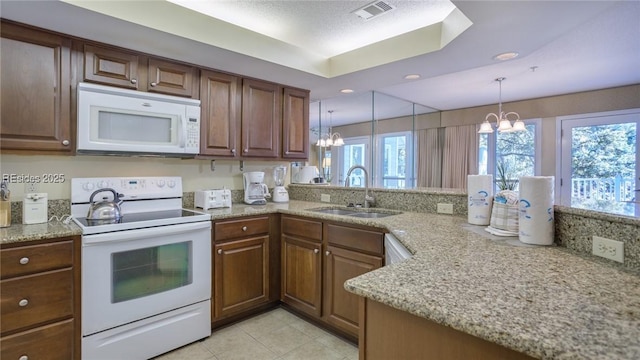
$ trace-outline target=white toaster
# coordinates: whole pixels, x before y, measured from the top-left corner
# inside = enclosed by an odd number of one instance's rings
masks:
[[[195,207],[205,210],[216,208],[220,208],[231,207],[232,205],[231,191],[228,189],[212,189],[208,190],[201,190],[195,191],[194,199]]]

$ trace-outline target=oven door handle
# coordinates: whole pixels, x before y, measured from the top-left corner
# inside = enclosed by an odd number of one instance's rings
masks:
[[[211,221],[202,221],[204,222],[199,222],[173,225],[131,230],[100,234],[88,235],[83,236],[82,239],[83,245],[89,245],[109,242],[110,243],[127,241],[178,234],[183,234],[187,232],[196,231],[203,229],[211,229]]]

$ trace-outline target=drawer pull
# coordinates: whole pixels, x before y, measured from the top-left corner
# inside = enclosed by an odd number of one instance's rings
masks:
[[[325,255],[328,256],[332,253],[329,251],[325,251]]]
[[[319,253],[319,249],[315,249],[313,250],[315,254],[318,254]]]
[[[247,231],[247,226],[243,226],[242,229],[242,231]]]
[[[28,355],[24,355],[20,356],[18,360],[29,360],[29,359]]]
[[[20,307],[24,307],[28,305],[29,303],[30,302],[26,299],[21,299],[23,300],[20,300],[18,304]]]
[[[223,252],[222,249],[218,249],[217,252],[220,256]]]
[[[157,84],[156,82],[152,82],[151,81],[150,86],[154,87],[158,85]]]
[[[129,81],[133,84],[137,84],[137,79],[132,79]]]
[[[19,262],[20,264],[25,265],[29,263],[30,259],[28,257],[24,257],[19,260]]]

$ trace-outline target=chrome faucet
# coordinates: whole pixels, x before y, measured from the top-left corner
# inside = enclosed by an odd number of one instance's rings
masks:
[[[365,177],[365,191],[363,207],[367,208],[375,206],[375,200],[373,196],[369,196],[368,191],[368,177],[369,179],[368,173],[365,167],[361,165],[353,165],[347,172],[345,182],[345,187],[350,187],[350,182],[349,178],[353,170],[357,169],[361,169],[364,173]]]

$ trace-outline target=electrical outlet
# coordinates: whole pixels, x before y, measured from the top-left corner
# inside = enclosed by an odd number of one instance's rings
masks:
[[[330,195],[328,194],[321,194],[321,202],[330,202]]]
[[[622,263],[624,262],[624,243],[622,242],[600,237],[596,236],[593,236],[592,254]]]
[[[38,183],[25,183],[25,193],[37,193],[38,191]]]
[[[453,204],[442,203],[438,203],[437,206],[437,213],[446,214],[453,214]]]

